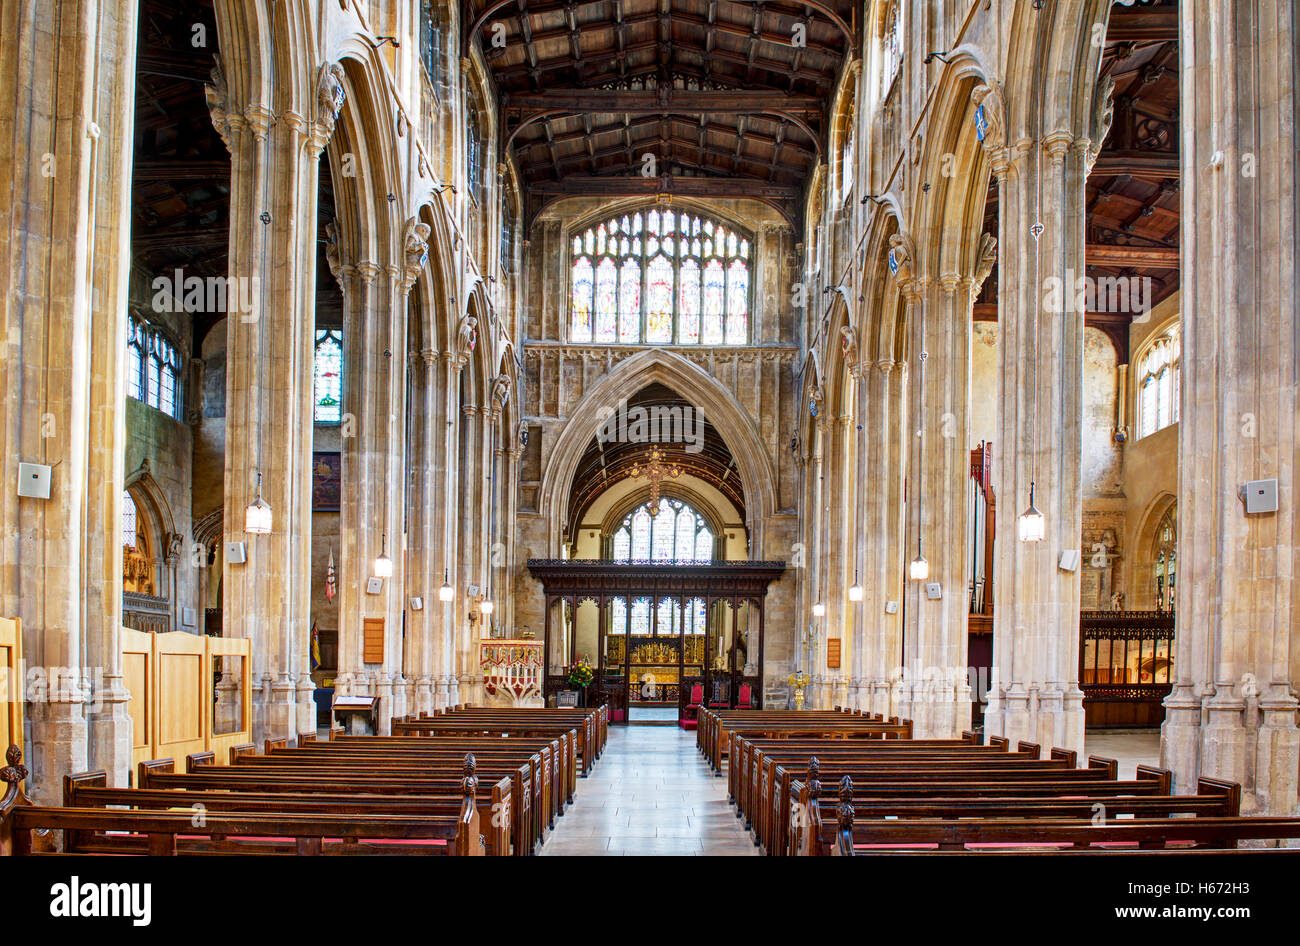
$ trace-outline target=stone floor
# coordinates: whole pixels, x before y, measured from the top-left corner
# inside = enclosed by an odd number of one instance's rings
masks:
[[[607,748],[589,776],[579,782],[574,801],[537,853],[548,856],[619,855],[686,855],[755,856],[760,852],[726,800],[726,779],[713,776],[695,747],[695,733],[646,721],[646,725],[610,726]],[[1137,764],[1159,765],[1159,732],[1155,730],[1092,731],[1086,734],[1085,753],[1118,759],[1120,777],[1132,779]]]
[[[1085,756],[1092,755],[1116,759],[1119,764],[1119,778],[1124,779],[1134,779],[1137,764],[1158,766],[1160,754],[1160,733],[1158,729],[1142,729],[1138,730],[1093,730],[1085,733]],[[1079,761],[1086,765],[1086,758]]]
[[[579,781],[574,803],[556,823],[556,828],[538,852],[542,855],[690,855],[755,856],[760,852],[726,800],[726,779],[713,776],[695,747],[695,734],[674,726],[634,725],[609,727],[608,746],[588,777]]]

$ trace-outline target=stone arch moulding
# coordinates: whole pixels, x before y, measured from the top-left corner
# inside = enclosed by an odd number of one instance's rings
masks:
[[[540,494],[543,498],[543,514],[548,524],[548,554],[558,558],[568,510],[569,494],[580,457],[604,419],[599,413],[601,407],[614,406],[653,382],[660,382],[700,408],[724,439],[736,459],[746,497],[746,523],[755,557],[762,557],[764,521],[776,511],[775,476],[769,454],[752,419],[731,394],[706,372],[676,352],[652,349],[627,358],[584,395],[560,433],[543,476]]]

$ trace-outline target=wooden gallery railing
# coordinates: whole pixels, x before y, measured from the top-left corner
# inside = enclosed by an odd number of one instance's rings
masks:
[[[1084,693],[1086,725],[1090,727],[1148,727],[1158,725],[1165,717],[1162,702],[1171,690],[1174,635],[1174,616],[1172,612],[1154,611],[1082,611],[1080,617],[1080,686]]]

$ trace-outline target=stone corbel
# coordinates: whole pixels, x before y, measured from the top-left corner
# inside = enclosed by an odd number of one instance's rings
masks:
[[[978,254],[972,285],[972,296],[978,295],[997,260],[997,238],[993,235],[986,232],[981,235]]]
[[[431,229],[429,225],[413,217],[408,221],[404,239],[404,265],[401,284],[403,292],[408,292],[417,280],[428,258],[429,249],[428,244]]]
[[[914,264],[915,256],[915,245],[911,238],[902,232],[890,235],[885,264],[901,288],[914,281],[915,276]],[[893,266],[889,265],[892,258]]]
[[[471,315],[466,315],[461,320],[458,327],[457,340],[454,361],[454,365],[457,371],[465,367],[468,363],[477,341],[477,318]]]
[[[1075,137],[1065,130],[1059,129],[1044,136],[1042,144],[1045,151],[1052,164],[1054,172],[1063,166],[1066,154],[1075,143]]]
[[[972,90],[970,100],[976,108],[983,107],[985,132],[981,145],[990,159],[994,173],[1001,178],[1009,166],[1006,135],[1005,106],[999,85],[993,80],[976,85]]]
[[[1094,91],[1094,99],[1089,131],[1088,143],[1085,153],[1086,172],[1090,173],[1105,142],[1113,123],[1115,103],[1114,99],[1115,81],[1113,77],[1108,75],[1099,83]]]
[[[344,85],[345,73],[342,65],[336,62],[327,64],[322,67],[318,80],[316,94],[317,113],[315,123],[313,141],[319,143],[319,149],[323,149],[332,136],[338,118],[346,98],[346,90]]]
[[[229,150],[231,143],[231,124],[228,106],[228,90],[220,57],[217,55],[215,64],[210,74],[212,82],[204,86],[205,97],[212,123]]]

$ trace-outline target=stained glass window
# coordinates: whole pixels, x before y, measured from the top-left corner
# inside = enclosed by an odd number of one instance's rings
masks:
[[[127,392],[129,396],[161,411],[174,418],[180,419],[181,399],[181,357],[179,351],[162,330],[132,315],[128,328],[127,361]]]
[[[123,490],[122,522],[123,547],[135,549],[137,542],[137,508],[134,500],[128,491]]]
[[[613,536],[612,555],[615,562],[642,561],[710,562],[714,557],[714,535],[701,515],[688,504],[676,499],[660,498],[657,514],[651,517],[646,503],[628,515]]]
[[[613,599],[611,610],[611,633],[618,634],[625,634],[627,629],[627,603],[625,598],[617,597]]]
[[[630,619],[630,633],[634,635],[648,635],[650,631],[651,604],[649,598],[637,598],[632,605]]]
[[[1155,532],[1154,576],[1156,609],[1162,611],[1173,611],[1175,600],[1177,540],[1176,507],[1171,507],[1162,518]]]
[[[700,598],[693,598],[687,602],[684,630],[686,634],[703,635],[706,629],[705,602]]]
[[[748,343],[748,317],[751,293],[752,241],[747,235],[716,221],[694,214],[652,209],[645,213],[619,215],[588,228],[572,237],[570,337],[571,341],[626,344],[743,345]]]
[[[1158,337],[1139,360],[1137,377],[1138,393],[1138,437],[1144,437],[1178,421],[1179,415],[1180,336],[1178,326],[1173,326]]]
[[[316,330],[315,355],[313,368],[314,386],[314,421],[318,423],[340,423],[342,416],[342,392],[343,352],[341,334],[337,329]]]
[[[676,600],[666,597],[660,600],[657,610],[656,635],[661,636],[679,636],[681,632],[681,611],[680,606]]]

